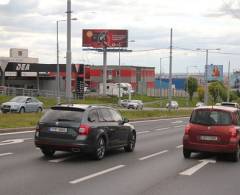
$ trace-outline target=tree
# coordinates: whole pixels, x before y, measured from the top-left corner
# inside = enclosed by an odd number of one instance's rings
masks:
[[[203,102],[204,100],[204,87],[200,86],[199,86],[197,90],[199,101]]]
[[[185,85],[185,90],[189,95],[191,102],[192,100],[192,99],[194,92],[196,92],[198,87],[198,83],[196,78],[192,77],[189,77],[187,80],[186,87]]]
[[[225,87],[221,82],[217,81],[213,82],[209,85],[209,92],[213,99],[214,103],[216,103],[218,99],[219,97],[221,102],[221,100],[222,100],[226,101],[227,97],[227,91]]]

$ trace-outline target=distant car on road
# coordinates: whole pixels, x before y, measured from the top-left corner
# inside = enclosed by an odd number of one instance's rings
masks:
[[[178,105],[177,101],[171,101],[170,105],[169,106],[169,102],[165,105],[167,106],[165,107],[169,109],[169,107],[172,109],[178,109],[179,105]]]
[[[222,106],[226,106],[231,107],[240,108],[240,107],[238,103],[230,102],[222,102],[221,104]]]
[[[197,102],[196,105],[196,107],[200,107],[206,105],[202,102]]]
[[[190,158],[192,152],[203,152],[224,153],[229,154],[233,161],[239,161],[240,148],[240,136],[239,132],[240,118],[240,113],[237,108],[221,106],[206,106],[202,107],[196,108],[192,112],[189,124],[185,128],[185,132],[183,138],[183,154],[185,158]]]
[[[43,110],[43,103],[36,99],[36,98],[28,96],[17,96],[15,97],[9,101],[4,103],[1,105],[1,109],[2,113],[13,112],[23,113],[26,112],[42,112]]]
[[[111,149],[122,148],[127,152],[133,152],[135,147],[136,139],[136,132],[133,125],[129,124],[127,119],[122,117],[118,111],[110,107],[100,106],[95,106],[73,104],[69,105],[57,105],[48,110],[42,117],[37,125],[35,135],[35,145],[40,148],[43,154],[48,157],[52,157],[56,151],[63,151],[91,153],[95,159],[99,160],[103,159],[106,151]]]
[[[122,100],[121,100],[120,104],[122,105],[120,106],[127,107],[128,105],[128,103],[132,100],[124,99]]]
[[[127,105],[127,108],[130,109],[130,108],[134,109],[138,109],[142,110],[143,108],[143,102],[140,100],[130,100]]]

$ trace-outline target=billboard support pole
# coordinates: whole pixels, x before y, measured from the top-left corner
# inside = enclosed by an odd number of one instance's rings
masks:
[[[104,46],[103,51],[103,95],[106,96],[106,90],[107,76],[107,46]]]
[[[206,49],[206,57],[205,72],[205,76],[204,74],[205,78],[205,89],[204,92],[205,90],[204,97],[204,104],[207,105],[208,105],[208,80],[207,76],[208,70],[208,49]]]
[[[227,98],[227,102],[231,101],[230,100],[230,61],[229,59],[228,70],[228,85]]]

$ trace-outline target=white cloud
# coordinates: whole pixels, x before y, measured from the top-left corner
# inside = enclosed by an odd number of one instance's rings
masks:
[[[86,52],[82,51],[81,43],[82,29],[87,28],[106,28],[129,29],[129,39],[133,39],[137,42],[129,44],[129,48],[135,50],[158,48],[168,48],[170,28],[173,27],[173,43],[175,47],[181,47],[194,49],[198,47],[205,48],[220,48],[224,51],[231,52],[236,52],[240,50],[239,46],[240,40],[239,36],[240,32],[240,20],[233,16],[240,13],[240,7],[237,1],[207,0],[196,1],[192,0],[170,0],[166,1],[152,0],[93,0],[89,1],[85,0],[72,0],[73,17],[77,17],[78,21],[72,21],[72,43],[73,61],[81,61],[96,64],[102,64],[102,57],[100,53]],[[7,55],[9,47],[27,47],[33,57],[39,57],[41,62],[48,63],[54,63],[56,59],[56,20],[62,19],[66,19],[66,8],[67,0],[11,0],[0,6],[0,38],[1,42],[0,49],[0,56]],[[168,50],[158,50],[160,51],[136,52],[121,55],[125,64],[149,66],[158,66],[159,62],[159,57],[169,55]],[[176,72],[181,72],[186,65],[204,65],[204,54],[187,51],[174,51],[173,65]],[[61,22],[59,28],[61,53],[60,60],[63,64],[66,51],[66,22]],[[228,59],[233,59],[233,63],[238,63],[240,56],[210,55],[209,60],[216,63],[227,64]],[[118,63],[116,54],[109,54],[108,60],[109,64],[116,64]]]

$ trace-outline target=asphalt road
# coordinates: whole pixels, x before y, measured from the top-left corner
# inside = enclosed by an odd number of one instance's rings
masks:
[[[135,151],[132,153],[126,153],[122,150],[118,150],[108,153],[102,161],[96,161],[90,160],[87,156],[58,152],[53,159],[44,158],[39,150],[34,147],[33,140],[33,132],[17,134],[0,134],[0,194],[7,195],[91,195],[97,194],[104,195],[139,195],[143,194],[150,195],[188,195],[192,194],[197,195],[203,194],[212,195],[236,195],[240,194],[239,184],[240,172],[240,163],[234,163],[225,158],[217,158],[213,156],[199,154],[195,154],[192,158],[187,160],[183,158],[181,141],[185,125],[189,118],[179,118],[177,119],[165,119],[141,122],[134,122],[137,132],[137,142]]]

